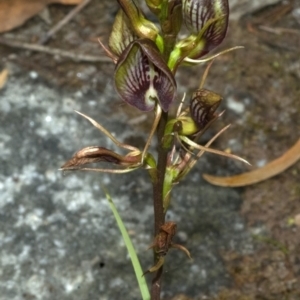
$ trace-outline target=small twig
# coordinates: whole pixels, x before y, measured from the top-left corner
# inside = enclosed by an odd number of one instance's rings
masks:
[[[61,20],[52,28],[43,36],[39,39],[38,44],[44,44],[57,32],[64,26],[89,3],[92,0],[84,0],[73,9]]]
[[[284,28],[278,27],[272,28],[268,26],[261,25],[260,24],[259,29],[266,31],[270,33],[279,34],[279,35],[283,33],[300,34],[300,30],[288,28]]]
[[[275,6],[271,9],[261,14],[260,15],[259,17],[255,18],[256,20],[254,21],[255,25],[265,24],[268,23],[269,25],[274,24],[280,20],[286,15],[293,9],[293,3],[289,2],[291,3],[285,4],[280,3],[280,4]]]
[[[3,88],[7,81],[8,75],[9,73],[7,69],[2,69],[4,70],[0,71],[0,91]]]
[[[0,44],[2,44],[11,47],[29,50],[33,51],[46,53],[54,56],[57,55],[63,57],[71,58],[72,59],[76,61],[95,62],[112,62],[111,59],[105,56],[95,56],[76,53],[56,48],[52,48],[45,46],[36,44],[26,43],[10,39],[8,39],[0,37]]]
[[[115,56],[117,55],[115,55],[104,45],[100,39],[99,37],[98,41],[100,45],[109,58],[111,58],[112,61],[116,64],[117,64],[118,59],[119,58]]]

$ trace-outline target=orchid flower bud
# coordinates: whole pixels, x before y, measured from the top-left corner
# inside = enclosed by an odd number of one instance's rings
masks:
[[[220,95],[208,90],[204,89],[200,89],[193,93],[192,98],[190,104],[190,111],[191,117],[195,122],[198,126],[199,129],[203,129],[214,117],[214,114],[219,105],[220,105],[222,98]]]
[[[180,130],[177,132],[181,135],[186,136],[192,135],[199,131],[199,129],[197,125],[191,117],[187,116],[182,116],[178,118],[178,122],[180,123]]]
[[[196,59],[203,56],[220,44],[223,40],[226,34],[228,23],[228,17],[229,13],[228,0],[182,0],[182,6],[183,18],[191,34],[187,37],[177,43],[170,56],[168,63],[168,65],[173,72],[183,60],[183,59],[187,57],[194,59]]]
[[[163,1],[164,0],[145,0],[146,3],[149,8],[154,14],[158,15],[161,10],[161,5]]]
[[[147,39],[140,39],[132,42],[121,55],[115,69],[115,86],[118,93],[124,101],[142,111],[148,111],[153,110],[156,104],[160,105],[163,111],[167,112],[175,97],[176,89],[176,82],[174,77],[161,55],[155,43]]]
[[[197,35],[201,32],[209,20],[216,20],[211,24],[209,25],[201,35],[200,44],[196,46],[194,50],[188,55],[191,58],[196,59],[204,55],[213,49],[220,44],[223,40],[226,34],[228,23],[229,9],[228,0],[183,0],[183,5],[182,9],[183,13],[183,17],[186,25],[192,34]]]
[[[194,135],[192,134],[198,133],[199,129],[197,124],[191,117],[184,115],[177,118],[169,120],[167,124],[166,124],[164,136],[163,141],[163,148],[167,149],[170,148],[174,138],[174,134],[176,133],[180,135],[187,136]]]

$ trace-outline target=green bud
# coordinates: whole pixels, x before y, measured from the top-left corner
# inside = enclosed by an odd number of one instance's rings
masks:
[[[197,43],[197,36],[193,35],[190,35],[190,36],[180,41],[176,44],[174,49],[171,53],[168,61],[168,65],[170,69],[174,72],[183,59],[188,56],[195,47]]]
[[[185,136],[189,136],[194,134],[198,132],[199,130],[198,126],[197,125],[191,117],[187,116],[182,116],[177,119],[181,124],[181,128],[178,133],[181,135]]]
[[[161,5],[163,1],[164,0],[145,0],[146,3],[149,8],[155,15],[159,15],[159,14],[161,10]]]
[[[133,0],[118,0],[119,3],[124,12],[129,19],[133,29],[134,30],[136,35],[140,38],[146,38],[151,40],[155,42],[160,49],[161,47],[161,38],[159,35],[159,30],[155,25],[155,24],[145,18],[142,12]]]

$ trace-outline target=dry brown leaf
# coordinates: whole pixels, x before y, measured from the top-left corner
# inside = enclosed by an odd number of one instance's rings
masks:
[[[8,76],[8,71],[7,69],[3,69],[0,73],[0,90],[3,88],[7,80]]]
[[[45,8],[48,4],[55,3],[59,3],[69,5],[73,5],[78,4],[82,2],[82,0],[0,0],[0,32],[8,31],[12,29],[21,25],[30,18],[37,14]]]
[[[66,5],[76,5],[82,2],[84,0],[50,0],[50,1],[48,0],[48,2],[54,3],[58,3]]]
[[[294,218],[295,225],[299,226],[300,228],[300,214],[297,214]]]
[[[231,187],[238,187],[250,185],[257,183],[270,178],[277,175],[281,173],[290,167],[297,162],[300,158],[300,138],[292,147],[281,156],[263,167],[252,171],[243,173],[239,175],[228,177],[219,177],[206,174],[203,174],[203,178],[212,184],[220,186]]]

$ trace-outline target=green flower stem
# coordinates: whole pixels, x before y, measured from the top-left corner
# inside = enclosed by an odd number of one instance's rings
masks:
[[[165,222],[165,215],[163,203],[164,195],[163,197],[164,184],[169,148],[164,147],[163,138],[165,133],[165,129],[168,121],[168,112],[163,111],[157,129],[158,148],[157,171],[157,181],[153,181],[153,194],[154,216],[154,236],[158,236],[161,227]],[[169,60],[170,54],[174,48],[176,41],[177,32],[165,24],[171,23],[169,11],[169,0],[163,0],[161,4],[161,11],[159,16],[161,27],[164,47],[163,56],[166,62]],[[163,266],[157,270],[152,281],[151,292],[151,300],[160,300],[161,286],[161,282],[163,270]],[[154,252],[154,266],[158,262],[159,256]]]
[[[172,20],[172,16],[169,13],[169,9],[170,9],[169,5],[171,5],[168,0],[163,0],[161,6],[161,11],[159,17],[160,24],[162,32],[162,35],[164,47],[163,52],[164,57],[168,62],[168,59],[175,46],[178,32],[174,25],[174,20]],[[181,14],[181,9],[180,12]],[[180,25],[179,28],[181,27]]]

